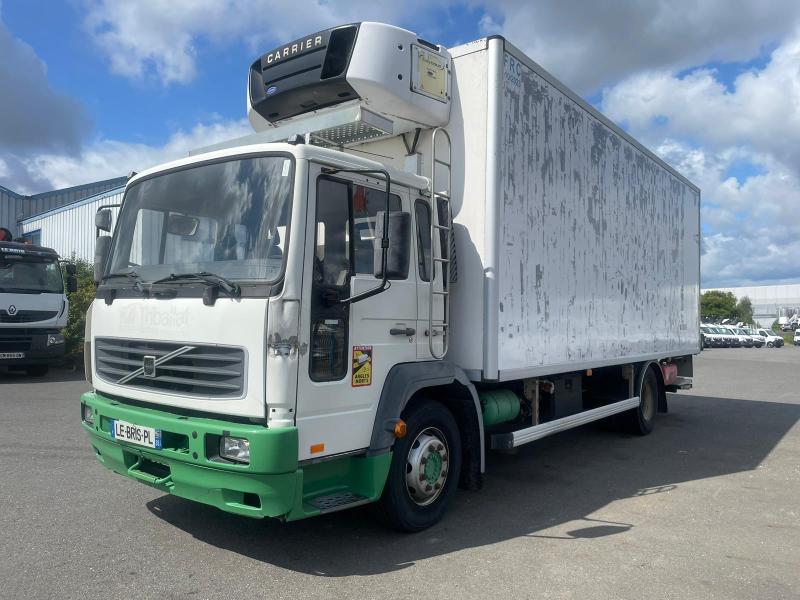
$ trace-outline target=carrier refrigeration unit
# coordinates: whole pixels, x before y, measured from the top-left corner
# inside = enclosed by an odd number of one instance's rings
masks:
[[[245,516],[294,520],[373,502],[393,527],[414,532],[438,521],[457,488],[477,489],[482,485],[486,451],[513,448],[592,421],[610,419],[638,434],[648,434],[667,407],[667,393],[691,386],[692,356],[699,352],[699,190],[500,36],[447,49],[394,26],[365,22],[314,33],[263,54],[248,70],[247,106],[254,133],[135,175],[128,183],[113,236],[98,237],[96,263],[97,295],[86,320],[86,376],[94,389],[82,396],[82,422],[98,461],[115,472],[176,495]],[[99,212],[98,227],[109,232],[109,214]]]

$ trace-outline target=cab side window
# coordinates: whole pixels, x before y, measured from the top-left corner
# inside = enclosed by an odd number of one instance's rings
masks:
[[[319,181],[316,217],[315,265],[314,273],[315,282],[327,285],[340,286],[345,285],[350,272],[349,245],[349,223],[348,186],[340,182],[323,179]]]
[[[359,185],[353,185],[352,200],[352,206],[354,241],[353,245],[355,274],[374,274],[374,246],[377,212],[386,210],[386,196],[385,191],[369,188]],[[390,194],[389,201],[390,212],[401,211],[401,198],[395,194]]]

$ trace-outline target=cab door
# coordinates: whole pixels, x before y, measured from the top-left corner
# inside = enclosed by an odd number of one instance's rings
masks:
[[[381,280],[374,276],[374,243],[376,215],[387,207],[383,181],[344,173],[333,176],[321,172],[320,167],[312,164],[309,173],[309,211],[305,229],[307,238],[301,330],[301,344],[306,343],[306,352],[301,352],[296,420],[299,432],[299,458],[303,460],[368,448],[383,383],[392,365],[415,360],[417,305],[416,279],[409,264],[408,277],[391,280],[388,290],[353,304],[341,303],[343,299],[378,286]],[[403,187],[392,187],[389,209],[410,212],[409,192]]]

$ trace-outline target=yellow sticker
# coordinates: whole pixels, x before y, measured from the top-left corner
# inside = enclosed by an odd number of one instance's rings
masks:
[[[371,386],[372,378],[372,358],[373,346],[354,346],[352,357],[352,387]]]

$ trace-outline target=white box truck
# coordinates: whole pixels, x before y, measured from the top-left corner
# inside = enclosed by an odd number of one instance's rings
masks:
[[[264,54],[249,68],[247,112],[256,132],[138,174],[129,181],[113,235],[98,237],[96,259],[97,296],[86,319],[86,376],[94,389],[82,396],[82,420],[97,459],[111,470],[173,494],[242,515],[293,520],[374,502],[391,525],[409,531],[424,529],[439,520],[457,487],[478,490],[483,480],[485,450],[513,448],[569,428],[611,417],[640,435],[651,432],[657,412],[667,410],[667,393],[691,386],[692,356],[699,352],[699,190],[499,36],[447,50],[394,26],[363,22],[315,33]],[[98,228],[110,232],[110,213],[99,212]]]
[[[21,242],[0,242],[0,369],[23,371],[32,376],[43,376],[48,372],[49,366],[63,357],[65,352],[65,340],[61,332],[68,322],[69,302],[65,292],[73,292],[77,289],[76,266],[70,263],[65,265],[67,277],[63,276],[57,252],[52,249]]]

